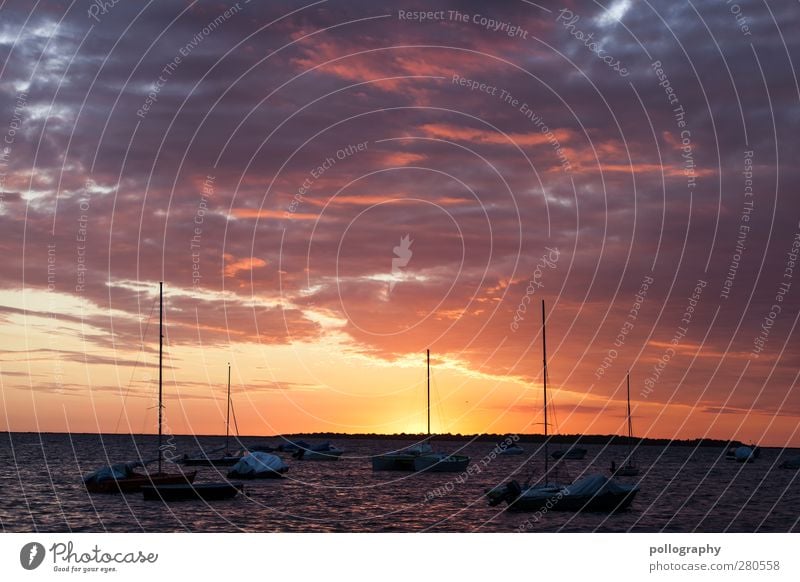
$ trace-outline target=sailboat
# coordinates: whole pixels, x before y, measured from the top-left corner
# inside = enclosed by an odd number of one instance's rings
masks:
[[[375,456],[371,459],[373,470],[381,471],[387,470],[446,472],[460,472],[466,469],[470,461],[469,456],[434,452],[428,441],[431,437],[430,408],[430,351],[429,348],[426,352],[427,360],[427,439],[423,442],[405,449]]]
[[[545,305],[542,299],[542,339],[543,353],[545,445],[543,482],[521,485],[515,480],[488,490],[486,494],[490,505],[495,506],[505,501],[509,509],[520,511],[585,511],[610,512],[620,510],[630,505],[639,489],[638,485],[631,485],[620,483],[599,474],[589,476],[567,485],[549,482],[548,430],[547,413],[547,365],[545,315]]]
[[[184,456],[180,463],[189,466],[214,466],[214,467],[235,465],[241,458],[242,454],[231,454],[229,448],[230,426],[231,402],[231,367],[229,362],[228,367],[227,402],[226,426],[225,445],[223,455],[219,457],[210,457],[205,453],[195,457]]]
[[[633,457],[633,445],[632,422],[630,402],[630,374],[628,370],[627,377],[627,414],[628,436],[628,455],[625,463],[621,467],[617,467],[613,461],[610,469],[612,474],[618,476],[637,476],[639,473],[639,468]]]
[[[141,491],[145,486],[154,486],[172,484],[191,484],[196,476],[197,472],[183,473],[167,473],[163,471],[163,297],[163,282],[159,282],[159,392],[158,415],[158,470],[154,473],[139,473],[135,469],[142,467],[154,461],[142,461],[116,464],[102,468],[84,476],[84,483],[89,493],[125,493]]]

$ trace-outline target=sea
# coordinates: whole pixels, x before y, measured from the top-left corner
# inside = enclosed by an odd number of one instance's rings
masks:
[[[408,441],[374,438],[348,438],[332,442],[345,451],[338,461],[297,461],[287,453],[278,453],[290,467],[285,478],[246,482],[245,494],[226,501],[146,502],[141,494],[109,495],[88,494],[81,480],[84,474],[104,464],[154,457],[157,446],[156,436],[12,433],[0,433],[0,529],[5,532],[611,532],[800,532],[800,472],[778,468],[787,453],[781,450],[764,448],[756,462],[740,464],[726,458],[724,449],[714,447],[640,446],[635,453],[642,472],[636,477],[618,477],[620,481],[639,484],[640,490],[630,508],[613,514],[551,512],[522,513],[488,505],[485,490],[511,480],[537,479],[544,469],[544,447],[537,443],[522,443],[524,455],[497,456],[494,442],[434,440],[434,449],[470,456],[472,469],[462,473],[373,472],[369,457],[408,446]],[[584,459],[560,462],[561,479],[576,479],[598,472],[607,474],[612,461],[625,458],[626,446],[580,445],[589,450]],[[199,448],[212,449],[223,445],[219,437],[173,436],[166,440],[169,451],[195,453]],[[196,483],[224,480],[226,468],[199,468]],[[279,438],[242,439],[245,444],[275,446],[283,442]],[[549,452],[561,447],[551,444]]]

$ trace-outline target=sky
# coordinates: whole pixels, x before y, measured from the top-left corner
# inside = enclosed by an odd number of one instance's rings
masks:
[[[177,434],[218,434],[224,431],[228,362],[237,429],[252,436],[297,432],[416,433],[426,430],[426,349],[431,349],[432,432],[542,433],[542,300],[547,318],[547,371],[553,433],[622,434],[626,431],[626,374],[629,369],[634,432],[640,436],[680,439],[706,437],[799,447],[798,336],[800,217],[798,142],[798,14],[795,2],[720,1],[408,2],[122,2],[3,2],[0,14],[0,431],[155,432],[157,417],[159,281],[164,281],[164,357],[165,431]]]

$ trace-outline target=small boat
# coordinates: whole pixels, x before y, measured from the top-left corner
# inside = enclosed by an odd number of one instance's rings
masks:
[[[405,470],[418,472],[422,471],[433,472],[460,472],[465,470],[469,464],[470,458],[464,455],[454,455],[446,453],[434,452],[428,442],[424,442],[404,450],[372,457],[372,468],[377,471],[390,470]],[[430,352],[429,348],[426,352],[427,360],[427,430],[428,440],[431,436],[430,409]]]
[[[159,347],[158,406],[158,467],[156,472],[150,473],[139,473],[134,470],[139,467],[143,467],[153,461],[143,462],[120,463],[106,466],[84,476],[83,481],[88,492],[93,493],[111,494],[137,492],[144,486],[150,485],[183,484],[189,484],[193,482],[196,476],[197,472],[181,473],[168,473],[163,470],[163,335],[163,282],[159,282]]]
[[[222,467],[235,465],[247,451],[242,451],[233,455],[229,451],[231,400],[231,368],[229,363],[228,365],[227,401],[226,430],[224,452],[222,456],[216,457],[212,457],[205,453],[201,453],[201,455],[192,457],[185,455],[180,461],[181,464],[188,466],[205,466]]]
[[[288,470],[288,466],[277,456],[269,453],[261,452],[251,452],[240,459],[232,468],[227,477],[235,479],[253,479],[276,478],[282,478],[284,473]]]
[[[103,467],[84,476],[83,481],[88,492],[102,494],[113,494],[138,492],[145,486],[173,484],[190,484],[196,476],[196,472],[186,473],[166,473],[162,471],[151,473],[139,473],[134,470],[139,467],[143,467],[147,463],[139,462],[121,463]]]
[[[736,449],[734,455],[736,462],[741,463],[746,463],[755,461],[756,455],[754,449],[750,447],[746,446],[741,446]]]
[[[289,441],[290,442],[283,443],[275,447],[274,451],[279,452],[291,453],[292,454],[297,453],[301,448],[305,441],[298,441],[297,443]]]
[[[794,457],[790,457],[783,461],[779,466],[780,468],[794,470],[800,469],[800,456],[796,456]]]
[[[194,500],[211,501],[229,499],[243,492],[244,487],[242,483],[236,482],[218,482],[220,483],[180,484],[162,484],[142,487],[143,496],[145,500],[177,501]]]
[[[625,509],[631,504],[639,490],[638,485],[620,483],[603,475],[595,474],[568,485],[539,485],[523,487],[516,481],[512,481],[504,486],[495,488],[487,494],[493,506],[505,501],[510,509],[516,511],[544,511],[597,512],[611,513]]]
[[[396,470],[403,471],[414,471],[414,460],[424,454],[432,454],[432,447],[426,441],[399,451],[394,451],[372,457],[372,469],[378,471]]]
[[[612,475],[619,476],[637,476],[639,473],[639,468],[633,456],[632,444],[633,440],[632,421],[630,403],[630,373],[628,372],[626,381],[627,385],[627,413],[628,435],[628,456],[623,466],[617,467],[615,462],[612,461],[611,468]]]
[[[310,461],[314,460],[319,461],[323,461],[338,460],[343,453],[343,451],[327,442],[317,445],[311,445],[301,446],[292,456],[296,459]]]
[[[413,470],[417,472],[423,471],[432,472],[460,472],[465,471],[471,459],[465,455],[457,455],[446,453],[430,451],[422,453],[413,459]],[[430,349],[426,350],[427,364],[427,430],[429,439],[431,435],[430,422]]]
[[[584,458],[588,452],[587,449],[582,448],[578,447],[572,447],[566,450],[559,450],[552,453],[552,458],[555,459],[580,460]]]
[[[509,509],[517,511],[533,511],[612,512],[626,508],[631,504],[639,489],[638,485],[620,483],[600,474],[591,475],[570,484],[549,483],[548,426],[548,414],[547,385],[548,384],[545,317],[545,306],[542,300],[543,399],[545,436],[544,472],[543,481],[533,484],[522,485],[515,480],[488,490],[486,496],[491,507],[505,502]],[[566,454],[575,448],[573,447],[558,457],[567,458]]]

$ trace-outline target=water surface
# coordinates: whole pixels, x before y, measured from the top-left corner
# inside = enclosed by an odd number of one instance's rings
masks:
[[[487,506],[483,490],[512,478],[541,474],[543,453],[536,444],[523,443],[525,456],[496,457],[482,464],[494,445],[484,441],[471,443],[436,441],[436,448],[470,455],[477,470],[470,474],[415,474],[372,471],[369,456],[407,445],[400,440],[346,439],[334,443],[347,451],[338,462],[297,461],[282,453],[290,468],[286,479],[246,483],[248,496],[210,504],[200,501],[164,504],[159,501],[144,501],[140,493],[123,496],[89,495],[80,477],[100,464],[153,457],[157,442],[154,436],[41,434],[0,434],[0,523],[3,531],[78,532],[185,532],[511,532],[515,531],[624,532],[783,532],[800,531],[800,472],[777,468],[785,453],[767,448],[755,463],[743,465],[725,459],[722,449],[642,446],[637,456],[644,470],[639,477],[620,479],[640,483],[641,490],[630,509],[614,515],[552,512],[542,515],[509,512]],[[612,459],[622,459],[625,448],[589,445],[585,460],[565,462],[572,479],[588,472],[607,472]],[[180,453],[197,450],[194,437],[174,437],[171,443]],[[219,480],[224,469],[200,468],[196,482]],[[200,437],[199,442],[210,449],[221,444],[218,438]],[[279,439],[259,439],[262,444],[279,444]]]

